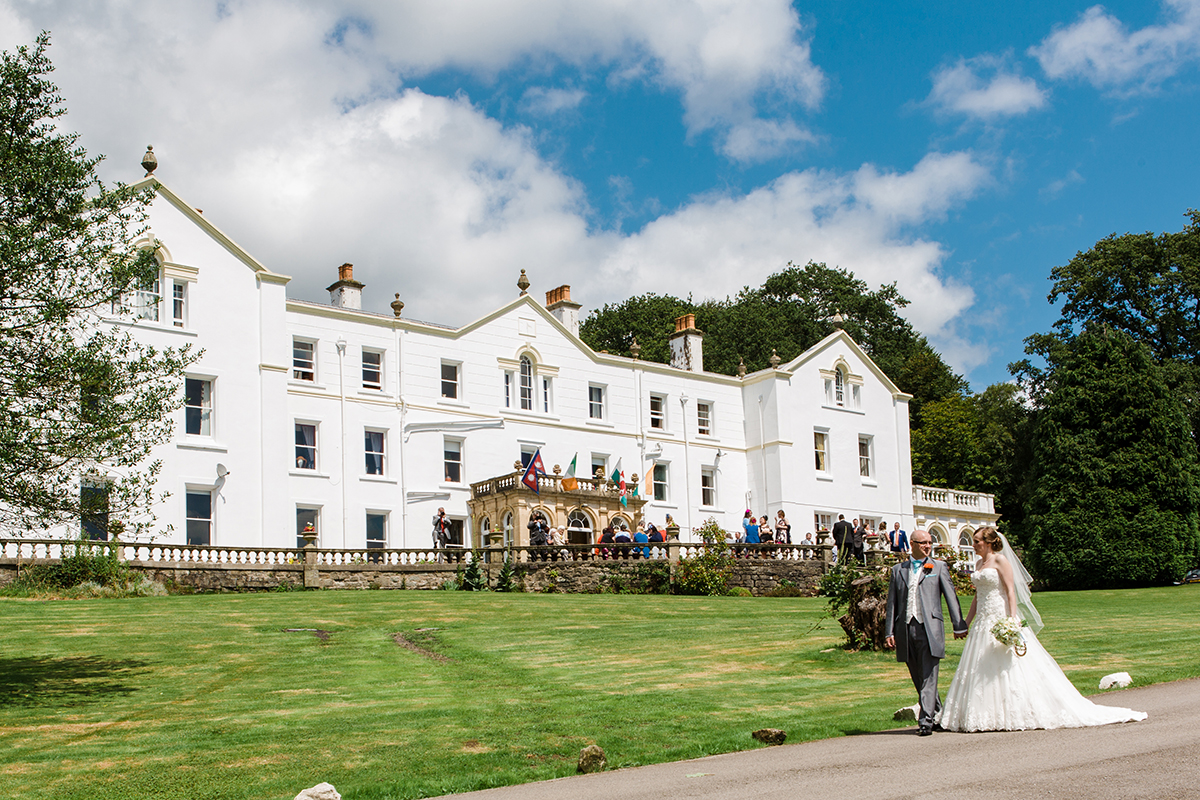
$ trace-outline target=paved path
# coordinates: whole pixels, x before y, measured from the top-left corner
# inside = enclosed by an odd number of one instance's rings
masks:
[[[927,800],[1033,800],[1037,798],[1105,800],[1200,797],[1200,678],[1116,692],[1093,698],[1102,704],[1130,707],[1150,713],[1147,721],[1083,729],[965,734],[937,733],[929,737],[916,737],[914,728],[804,743],[455,795],[455,800],[668,800],[679,798],[758,800],[892,800],[900,798]]]

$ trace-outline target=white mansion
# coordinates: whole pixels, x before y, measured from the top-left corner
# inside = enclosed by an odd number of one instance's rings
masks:
[[[642,514],[661,528],[670,514],[686,539],[708,517],[736,531],[746,508],[759,515],[785,510],[796,542],[839,516],[926,526],[950,541],[996,519],[991,497],[911,486],[908,396],[899,390],[850,337],[839,330],[793,360],[737,378],[703,371],[702,335],[687,316],[676,321],[671,366],[595,352],[578,338],[579,308],[565,285],[546,292],[545,306],[528,293],[524,271],[514,300],[460,329],[406,319],[397,295],[390,316],[361,310],[363,286],[343,264],[326,304],[287,298],[288,277],[263,266],[155,177],[140,183],[155,188],[149,223],[162,267],[160,280],[113,313],[142,341],[161,347],[193,343],[204,355],[189,370],[176,438],[154,452],[164,465],[157,487],[170,493],[156,511],[164,543],[246,547],[295,547],[298,533],[311,524],[323,548],[429,547],[432,516],[444,506],[457,543],[470,547],[501,540],[524,543],[529,512],[543,506],[553,525],[570,525],[576,541],[586,541],[621,512],[632,526]],[[621,468],[630,482],[638,478],[637,515],[610,502],[602,511],[585,490],[549,506],[530,490],[518,490],[483,517],[472,502],[472,485],[509,475],[540,448],[548,473],[576,461],[580,479]],[[613,489],[592,481],[592,494]]]

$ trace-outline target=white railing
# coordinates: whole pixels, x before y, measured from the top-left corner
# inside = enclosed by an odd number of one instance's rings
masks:
[[[920,507],[990,514],[995,514],[994,495],[915,485],[911,488],[914,507]]]

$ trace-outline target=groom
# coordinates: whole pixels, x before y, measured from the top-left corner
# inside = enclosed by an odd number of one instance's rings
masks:
[[[897,649],[897,661],[906,662],[915,687],[919,693],[920,712],[918,719],[919,735],[926,736],[932,734],[935,716],[941,705],[938,690],[938,670],[940,661],[945,655],[944,631],[941,599],[945,598],[950,614],[955,639],[967,637],[967,629],[947,566],[944,562],[931,560],[932,540],[928,531],[917,529],[910,537],[911,557],[894,565],[891,572],[885,617],[885,647]]]

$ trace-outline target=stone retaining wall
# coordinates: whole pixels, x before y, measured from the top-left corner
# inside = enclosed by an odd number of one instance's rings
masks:
[[[127,562],[129,567],[161,583],[208,592],[266,591],[290,584],[294,588],[350,589],[436,589],[455,577],[462,565],[445,564],[389,565],[356,564],[332,566],[297,563],[270,565],[181,563],[176,565],[136,562]],[[616,584],[628,586],[654,564],[665,570],[670,562],[663,560],[594,560],[590,561],[520,563],[515,565],[515,579],[528,592],[594,593],[610,589]],[[823,568],[820,560],[786,561],[763,558],[735,560],[731,585],[745,587],[755,596],[764,594],[786,580],[796,586],[810,588],[819,581]],[[16,579],[17,563],[10,558],[0,561],[0,587]],[[484,564],[490,586],[495,586],[501,564]],[[31,566],[27,559],[22,566]]]

